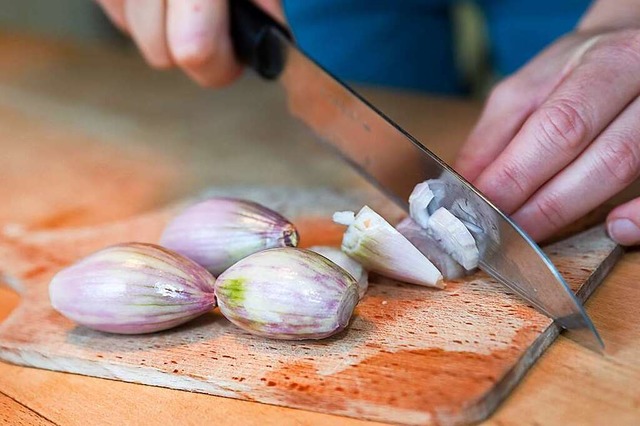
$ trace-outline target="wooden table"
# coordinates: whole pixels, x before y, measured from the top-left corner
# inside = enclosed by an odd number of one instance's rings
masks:
[[[47,41],[18,35],[0,35],[0,215],[0,225],[4,233],[19,229],[50,229],[102,223],[161,206],[214,185],[265,183],[280,185],[317,185],[336,187],[361,184],[358,177],[313,142],[305,130],[289,120],[283,110],[273,107],[281,102],[275,89],[251,77],[220,93],[200,90],[177,73],[151,72],[134,54],[102,46]],[[560,336],[487,424],[640,424],[640,321],[636,318],[640,305],[640,253],[629,252],[586,306],[608,345],[608,355],[599,356]],[[221,424],[272,425],[336,423],[354,425],[367,422],[235,400],[19,367],[0,363],[0,424]],[[451,158],[477,115],[479,105],[455,100],[423,98],[415,95],[367,90],[369,97],[447,160]],[[20,302],[17,295],[0,286],[0,321]]]

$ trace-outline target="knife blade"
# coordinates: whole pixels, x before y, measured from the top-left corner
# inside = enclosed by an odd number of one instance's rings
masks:
[[[516,293],[563,328],[578,331],[582,339],[589,338],[590,342],[582,341],[587,345],[603,348],[604,344],[592,321],[557,269],[536,243],[474,187],[422,144],[352,89],[326,71],[297,48],[288,30],[248,0],[232,0],[230,4],[232,37],[237,57],[267,79],[276,81],[285,92],[290,113],[302,121],[324,142],[395,203],[408,212],[408,196],[415,185],[428,179],[440,179],[447,189],[440,205],[454,212],[467,226],[475,238],[480,254],[480,267],[489,275]]]

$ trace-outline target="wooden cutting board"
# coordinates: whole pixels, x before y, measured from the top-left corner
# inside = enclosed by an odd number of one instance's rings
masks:
[[[22,295],[23,302],[0,327],[0,358],[10,362],[42,368],[211,394],[373,420],[411,424],[458,424],[478,421],[488,416],[559,333],[551,321],[482,273],[461,281],[449,282],[446,289],[440,291],[374,278],[366,298],[359,304],[349,330],[325,341],[283,342],[254,337],[234,327],[215,311],[175,330],[145,336],[119,336],[100,333],[76,326],[51,309],[46,292],[52,274],[76,259],[109,244],[131,240],[155,242],[174,210],[168,209],[103,226],[44,232],[6,232],[0,239],[0,270],[4,279]],[[549,246],[546,250],[579,297],[585,301],[623,253],[598,227],[575,237]],[[353,208],[355,201],[329,195],[310,194],[294,205],[280,194],[259,192],[247,197],[275,206],[300,225],[303,245],[338,242],[341,230],[330,225],[328,212],[338,207]]]

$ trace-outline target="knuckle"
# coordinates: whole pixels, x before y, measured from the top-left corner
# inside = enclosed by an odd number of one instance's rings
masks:
[[[541,217],[555,228],[559,228],[565,224],[566,213],[564,209],[565,204],[555,193],[549,193],[540,197],[533,201],[533,205]]]
[[[570,101],[565,100],[556,102],[541,109],[541,116],[537,128],[537,140],[543,148],[555,154],[559,152],[573,156],[577,149],[578,150],[582,147],[590,132],[589,120],[585,117],[584,108],[579,107],[575,101]]]
[[[605,174],[605,179],[619,185],[626,186],[632,183],[640,174],[640,151],[638,148],[638,142],[640,142],[637,137],[629,136],[618,136],[610,142],[605,145],[598,155],[598,161],[602,167],[601,168]]]
[[[509,162],[500,169],[497,180],[497,188],[503,188],[513,193],[514,191],[520,195],[523,195],[527,193],[528,184],[529,180],[522,168],[517,162]]]

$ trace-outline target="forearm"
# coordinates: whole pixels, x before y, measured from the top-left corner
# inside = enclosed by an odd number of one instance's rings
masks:
[[[618,29],[638,26],[640,22],[640,0],[595,0],[580,21],[577,27],[578,31],[599,31],[607,29]]]

